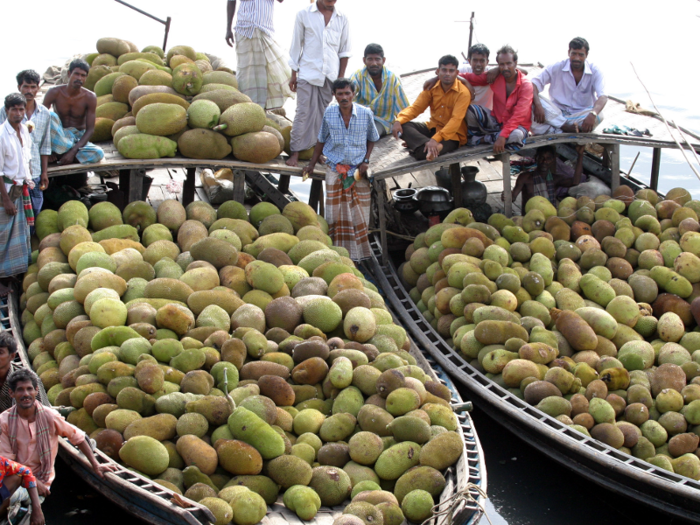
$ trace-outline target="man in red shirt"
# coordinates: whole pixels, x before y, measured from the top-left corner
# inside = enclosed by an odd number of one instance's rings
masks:
[[[497,154],[504,152],[508,143],[510,149],[518,149],[522,146],[531,126],[531,116],[533,96],[533,88],[531,83],[517,68],[517,53],[510,45],[505,45],[497,51],[497,59],[499,74],[491,86],[493,93],[493,111],[481,106],[470,106],[467,113],[468,145],[478,145],[484,143],[493,143],[493,151]],[[473,87],[488,85],[487,73],[479,75],[470,73],[462,75]]]

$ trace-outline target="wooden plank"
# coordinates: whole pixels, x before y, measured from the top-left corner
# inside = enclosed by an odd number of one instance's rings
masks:
[[[237,169],[233,171],[233,179],[234,185],[233,200],[234,200],[242,204],[245,199],[245,172]]]
[[[618,144],[606,145],[606,151],[608,154],[610,159],[611,179],[611,190],[614,191],[619,187],[620,183],[620,145]]]
[[[654,148],[653,151],[652,162],[651,169],[650,182],[649,186],[656,192],[658,188],[658,182],[660,169],[661,155],[661,148]]]
[[[377,205],[379,224],[380,236],[380,240],[382,248],[382,262],[384,265],[388,264],[388,246],[386,228],[386,212],[385,214],[386,198],[385,193],[382,188],[379,180],[374,179],[372,183],[374,186],[375,192],[377,196]]]
[[[183,185],[182,200],[183,207],[189,204],[194,201],[195,185],[195,175],[196,167],[192,166],[187,168],[187,173],[185,181]]]
[[[278,191],[276,184],[274,184],[264,175],[258,171],[250,170],[245,170],[245,177],[247,182],[253,187],[262,191],[265,195],[266,199],[275,204],[278,208],[282,209],[289,201],[285,195]]]
[[[125,191],[125,197],[127,198],[127,202],[132,202],[142,200],[143,196],[143,187],[145,170],[131,169],[133,170],[129,170],[129,182],[128,191]]]
[[[508,218],[512,216],[513,209],[512,202],[512,190],[510,174],[510,154],[506,152],[498,156],[502,164],[503,185],[505,214]]]
[[[285,193],[289,190],[289,186],[291,177],[288,175],[281,174],[283,175],[280,175],[279,180],[278,188],[280,192]]]
[[[449,165],[449,171],[451,176],[452,192],[454,200],[454,205],[456,209],[462,207],[461,177],[460,164],[458,163],[454,163]]]

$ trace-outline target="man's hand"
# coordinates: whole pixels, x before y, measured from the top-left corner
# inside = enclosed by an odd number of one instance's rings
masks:
[[[99,464],[93,465],[93,470],[100,478],[104,478],[104,475],[108,472],[116,472],[118,469],[117,465],[109,463]]]
[[[60,165],[64,165],[73,164],[77,153],[77,150],[71,149],[58,160],[57,164]]]
[[[362,175],[365,175],[369,167],[369,165],[370,164],[362,162],[364,163],[359,164],[358,168],[358,172]]]
[[[39,189],[43,191],[47,189],[49,185],[48,174],[45,172],[41,174],[40,178],[40,182]]]
[[[487,82],[488,84],[492,84],[498,78],[500,71],[498,67],[495,67],[487,71],[486,76],[487,74]]]
[[[292,71],[291,77],[289,81],[289,87],[292,92],[296,92],[297,90],[297,73],[296,71]]]
[[[493,148],[493,152],[497,154],[503,153],[505,150],[506,138],[500,135],[494,144]]]
[[[575,147],[576,151],[579,156],[583,155],[585,152],[586,145],[584,144],[580,144]]]
[[[315,168],[315,163],[313,164],[310,163],[302,169],[302,181],[305,181],[313,171]]]
[[[10,199],[6,192],[2,198],[3,208],[5,209],[5,213],[8,215],[12,216],[16,215],[17,211],[17,210],[14,204]]]
[[[232,30],[228,30],[226,34],[225,40],[229,47],[233,47],[235,42]]]
[[[539,105],[533,104],[533,114],[535,122],[540,123],[540,124],[545,122],[545,111],[542,105],[540,103]]]
[[[32,508],[30,521],[30,525],[45,525],[45,519],[41,507],[32,505]]]
[[[41,496],[46,497],[50,495],[50,490],[43,482],[38,479],[36,481],[37,485],[37,489],[39,496]]]
[[[400,136],[399,135],[403,133],[403,131],[402,126],[400,122],[397,121],[393,123],[392,129],[392,133],[393,137],[397,140],[399,140]]]
[[[596,124],[596,116],[591,113],[583,120],[580,128],[582,132],[587,133],[591,132],[594,128]]]
[[[435,159],[439,156],[440,152],[442,149],[441,145],[436,141],[434,139],[430,139],[425,145],[426,159],[427,160],[431,161]]]
[[[437,76],[434,77],[429,79],[424,82],[423,86],[423,90],[427,91],[432,89],[437,83],[439,79],[438,78]]]

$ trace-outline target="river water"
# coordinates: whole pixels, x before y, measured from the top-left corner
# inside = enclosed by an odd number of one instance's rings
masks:
[[[700,28],[700,4],[695,0],[673,0],[662,5],[650,0],[591,0],[580,2],[502,0],[483,4],[461,0],[443,0],[429,4],[418,0],[339,0],[337,6],[350,18],[354,54],[348,66],[348,75],[361,66],[362,49],[370,42],[380,43],[385,49],[388,67],[399,74],[433,66],[441,55],[467,53],[470,11],[476,11],[474,41],[489,45],[493,62],[496,49],[507,42],[518,50],[520,63],[540,62],[545,65],[565,58],[569,40],[575,36],[586,37],[592,47],[588,58],[605,71],[607,93],[651,108],[652,104],[632,69],[633,65],[660,111],[669,119],[695,132],[700,132],[700,102],[696,93],[697,72],[690,62]],[[472,415],[486,454],[490,499],[486,509],[493,525],[590,524],[602,525],[676,523],[669,518],[614,495],[581,478],[525,444],[477,409]],[[95,40],[106,35],[129,39],[140,47],[163,44],[163,26],[111,0],[74,0],[68,4],[47,0],[37,0],[24,4],[11,4],[15,11],[11,16],[6,8],[0,43],[3,54],[0,97],[16,89],[14,74],[29,67],[42,73],[48,66],[62,64],[75,54],[93,52]],[[169,45],[184,44],[223,57],[235,68],[235,53],[225,45],[225,0],[195,3],[178,0],[133,0],[134,4],[161,18],[172,17]],[[121,524],[134,519],[95,492],[60,461],[52,495],[44,506],[49,523],[78,525],[95,523]],[[663,150],[659,191],[682,185],[700,199],[700,184],[679,151]],[[290,44],[295,12],[309,4],[308,0],[286,0],[274,8],[277,39],[284,48]],[[632,173],[642,180],[649,180],[651,150],[643,150]],[[621,150],[621,168],[626,172],[638,151],[628,147]],[[308,193],[308,185],[299,183],[292,188],[300,194]]]

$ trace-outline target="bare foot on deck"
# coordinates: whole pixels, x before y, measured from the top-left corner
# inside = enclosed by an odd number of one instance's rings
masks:
[[[291,156],[287,159],[286,164],[287,165],[293,167],[297,167],[298,165],[299,156],[299,152],[292,152]]]
[[[426,155],[426,160],[428,161],[432,161],[436,159],[439,155],[443,148],[444,147],[442,143],[438,143],[437,146],[438,155],[432,155],[430,154]]]

